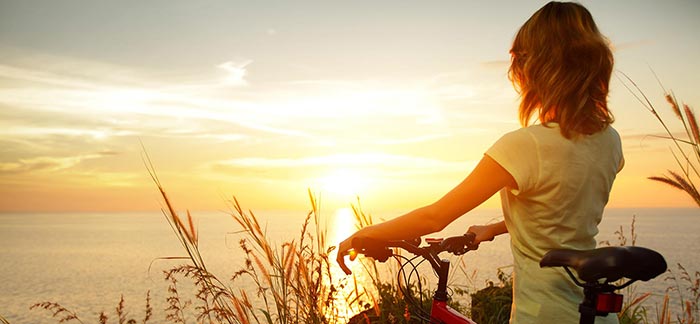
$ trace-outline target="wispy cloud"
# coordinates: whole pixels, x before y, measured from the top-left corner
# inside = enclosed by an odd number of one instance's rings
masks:
[[[441,134],[431,134],[419,136],[412,137],[408,137],[393,139],[389,138],[383,139],[378,140],[377,143],[381,145],[389,145],[410,144],[421,143],[425,142],[429,142],[449,137],[452,135],[445,133]]]
[[[489,61],[485,61],[481,63],[481,66],[492,69],[499,69],[505,71],[509,68],[510,64],[510,60],[493,60]]]
[[[95,89],[97,85],[72,77],[62,76],[47,71],[0,64],[0,78],[6,78],[11,80],[32,82],[47,85],[72,88],[89,89]]]
[[[88,160],[101,158],[107,156],[115,155],[116,152],[106,151],[97,153],[74,156],[59,157],[51,156],[43,156],[25,159],[20,159],[16,162],[10,162],[0,163],[0,174],[12,174],[32,172],[54,172],[72,168],[84,161]]]
[[[512,103],[517,95],[507,77],[508,61],[489,61],[477,64],[461,70],[444,73],[440,73],[425,81],[425,87],[436,99],[446,101],[459,103],[463,109],[467,106],[474,106],[479,107],[485,104],[494,105],[508,105]]]
[[[657,42],[651,39],[641,39],[641,40],[625,42],[617,43],[613,44],[613,49],[616,51],[625,51],[634,49],[647,47],[655,44]]]
[[[129,136],[138,134],[134,131],[128,130],[106,129],[97,129],[76,127],[72,128],[64,127],[41,127],[17,125],[13,126],[4,127],[0,129],[0,136],[7,137],[13,136],[26,137],[59,136],[84,136],[96,139],[102,139],[117,136]]]
[[[221,170],[242,168],[273,169],[316,168],[330,167],[335,168],[380,168],[387,171],[396,170],[412,170],[422,173],[428,172],[433,173],[441,173],[467,170],[475,165],[475,161],[448,161],[437,159],[414,156],[379,153],[362,153],[360,154],[338,154],[319,156],[310,156],[298,158],[285,158],[251,157],[218,161],[209,165],[211,168]]]
[[[465,131],[475,132],[487,129],[494,119],[494,105],[513,99],[505,94],[502,85],[488,85],[495,76],[476,69],[443,73],[431,78],[414,80],[304,80],[239,87],[247,83],[247,70],[253,60],[228,61],[218,66],[227,73],[231,86],[225,86],[214,69],[198,76],[188,77],[182,82],[153,79],[146,73],[139,73],[127,67],[87,62],[78,74],[59,64],[66,61],[71,66],[79,66],[79,60],[43,56],[43,61],[24,60],[21,64],[12,65],[12,61],[0,67],[0,85],[12,83],[12,87],[0,87],[0,103],[3,107],[0,135],[4,143],[45,143],[43,148],[48,149],[55,143],[69,140],[81,145],[99,140],[107,144],[112,139],[143,137],[155,137],[164,139],[227,143],[251,140],[268,142],[285,141],[286,148],[348,146],[380,150],[387,146],[426,143],[463,135]]]
[[[133,153],[140,137],[157,154],[167,154],[166,173],[176,168],[189,170],[188,181],[219,181],[223,178],[258,183],[266,181],[298,184],[325,177],[346,169],[366,177],[391,181],[407,181],[419,175],[430,175],[433,179],[457,173],[464,174],[474,166],[467,153],[448,161],[430,153],[430,147],[436,142],[466,151],[454,138],[469,132],[481,133],[490,126],[480,115],[490,113],[482,106],[469,106],[475,102],[497,102],[499,97],[485,98],[496,91],[480,92],[485,86],[469,79],[469,74],[459,73],[417,80],[307,80],[284,82],[248,82],[252,60],[226,62],[201,73],[193,72],[181,78],[160,78],[151,71],[138,72],[127,67],[87,63],[82,67],[79,60],[69,60],[79,73],[61,65],[61,58],[46,58],[42,61],[23,60],[21,64],[11,60],[0,66],[0,174],[6,175],[5,180],[25,184],[53,179],[57,185],[87,186],[135,185],[138,181],[139,170],[129,170],[122,163],[139,156],[102,159],[106,153],[88,153],[105,149]],[[329,152],[362,152],[366,153],[329,154]],[[419,149],[424,156],[414,155]],[[224,159],[233,155],[241,158]]]
[[[227,76],[224,79],[225,84],[233,86],[244,86],[248,85],[248,81],[245,78],[247,74],[247,66],[254,62],[251,60],[245,60],[240,62],[228,61],[221,64],[216,67],[222,69],[227,72]]]
[[[48,71],[2,65],[0,69],[0,80],[5,79],[15,83],[13,87],[0,87],[0,103],[12,109],[31,111],[38,116],[46,112],[59,113],[65,116],[74,116],[74,121],[81,121],[86,114],[91,114],[101,119],[124,120],[132,120],[140,127],[141,131],[147,133],[151,125],[168,124],[175,126],[184,122],[209,121],[225,122],[245,129],[282,135],[304,136],[303,131],[274,126],[266,123],[261,113],[256,108],[259,104],[229,98],[201,96],[200,92],[192,94],[180,90],[169,91],[168,86],[138,79],[126,84],[117,84],[96,75],[83,79]],[[231,63],[223,65],[230,71],[228,81],[240,85],[244,80],[244,68],[248,63],[236,65]],[[215,91],[219,85],[213,84],[210,89]],[[19,86],[15,85],[20,81],[24,82]],[[55,128],[61,125],[51,125]]]
[[[661,154],[671,154],[670,151],[673,147],[672,142],[667,133],[659,132],[649,133],[645,134],[634,131],[620,130],[625,151],[630,152],[634,151],[655,152],[664,152]],[[681,131],[673,132],[673,136],[677,138],[687,138],[687,134]]]
[[[165,126],[180,128],[188,124],[216,122],[228,124],[242,131],[308,138],[328,137],[326,125],[333,125],[337,129],[361,129],[365,132],[374,132],[378,141],[386,145],[394,141],[398,143],[414,140],[414,136],[398,138],[394,135],[382,141],[382,133],[392,133],[392,124],[385,124],[381,132],[371,127],[374,120],[391,120],[395,122],[440,126],[453,117],[446,116],[444,101],[457,102],[493,101],[498,99],[494,90],[484,91],[483,86],[467,80],[468,75],[455,73],[449,76],[442,76],[431,81],[383,81],[323,80],[290,82],[271,88],[250,88],[232,93],[222,92],[220,85],[215,83],[179,84],[167,84],[141,79],[119,83],[86,73],[80,78],[49,71],[5,66],[0,76],[13,80],[23,80],[31,83],[18,88],[0,88],[0,102],[11,107],[19,107],[79,117],[89,112],[102,119],[134,121],[130,123],[146,134],[155,127],[160,134]],[[247,68],[253,60],[245,60],[239,62],[229,61],[218,66],[227,72],[228,85],[246,85]],[[120,76],[130,73],[115,71]],[[431,133],[428,128],[421,133]]]

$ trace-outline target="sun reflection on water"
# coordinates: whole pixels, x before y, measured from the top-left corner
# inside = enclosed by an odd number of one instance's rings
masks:
[[[335,211],[333,218],[333,221],[329,235],[331,242],[337,244],[351,235],[356,231],[355,218],[353,211],[349,208],[341,208]]]
[[[351,269],[352,275],[346,276],[339,266],[335,265],[332,269],[335,284],[340,283],[338,299],[336,301],[340,313],[345,312],[348,317],[364,309],[364,304],[373,300],[371,296],[375,295],[371,279],[368,275],[360,260],[350,261],[347,256],[345,260],[347,266]],[[330,244],[338,244],[356,231],[356,218],[351,208],[340,208],[334,213],[331,225],[329,229]],[[365,301],[362,304],[358,301]]]

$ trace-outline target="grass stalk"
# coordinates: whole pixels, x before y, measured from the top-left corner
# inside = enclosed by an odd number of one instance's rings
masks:
[[[700,207],[700,194],[698,191],[693,178],[697,179],[700,178],[700,173],[696,164],[700,165],[700,131],[695,113],[687,104],[682,105],[683,110],[674,94],[670,91],[668,91],[661,85],[664,92],[664,96],[675,116],[680,120],[686,135],[685,139],[679,138],[673,134],[650,100],[633,80],[629,76],[619,71],[617,75],[622,75],[621,82],[643,106],[652,114],[662,127],[666,133],[668,139],[670,139],[675,149],[672,153],[677,165],[681,170],[680,174],[672,171],[668,169],[670,176],[666,175],[649,177],[650,180],[661,182],[683,191],[687,193],[694,201]]]

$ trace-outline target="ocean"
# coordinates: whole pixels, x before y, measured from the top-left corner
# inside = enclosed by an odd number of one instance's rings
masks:
[[[85,322],[96,322],[102,310],[115,322],[115,309],[122,295],[130,318],[143,319],[147,290],[155,313],[149,323],[165,323],[164,312],[168,283],[164,280],[163,271],[187,261],[165,258],[183,256],[185,252],[160,211],[119,213],[0,213],[0,315],[11,323],[57,323],[46,310],[28,309],[33,304],[46,301],[56,302],[75,312]],[[600,226],[599,241],[609,240],[614,246],[618,241],[616,231],[622,230],[630,245],[632,241],[631,227],[634,218],[635,244],[660,251],[675,274],[679,274],[677,264],[681,264],[692,274],[700,269],[700,208],[663,209],[625,208],[608,209]],[[199,230],[200,248],[210,271],[226,281],[243,263],[238,243],[241,237],[237,223],[225,212],[192,212],[195,224]],[[511,262],[507,235],[483,244],[479,249],[464,256],[468,272],[477,271],[472,285],[484,287],[489,280],[495,280],[498,267],[507,270]],[[268,236],[280,244],[299,235],[306,212],[261,211],[255,213],[267,229]],[[495,209],[478,209],[461,218],[436,236],[462,234],[470,224],[482,224],[502,218],[500,211]],[[328,241],[335,244],[351,232],[349,209],[322,212],[322,220],[329,226]],[[673,282],[665,279],[670,275],[666,274],[649,282],[635,284],[637,291],[653,291],[656,301]],[[425,278],[432,278],[428,272]]]

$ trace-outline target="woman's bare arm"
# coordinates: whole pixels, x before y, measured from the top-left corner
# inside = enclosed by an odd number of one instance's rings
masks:
[[[363,228],[344,241],[340,243],[338,251],[338,262],[344,268],[343,258],[351,248],[352,239],[356,237],[365,237],[386,240],[392,240],[411,239],[441,230],[457,218],[476,207],[492,196],[504,187],[517,188],[517,184],[511,175],[489,156],[485,155],[471,173],[458,185],[434,203],[414,210],[406,214],[385,222]],[[347,268],[344,269],[348,273]]]

